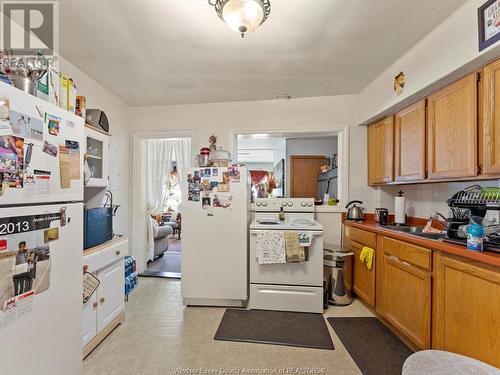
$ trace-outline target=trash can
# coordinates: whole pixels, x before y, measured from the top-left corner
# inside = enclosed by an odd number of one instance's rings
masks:
[[[325,299],[325,309],[328,305],[343,306],[351,305],[352,299],[345,290],[344,281],[344,272],[345,258],[355,255],[351,252],[342,251],[340,247],[334,246],[329,246],[324,248],[324,275],[326,288]]]

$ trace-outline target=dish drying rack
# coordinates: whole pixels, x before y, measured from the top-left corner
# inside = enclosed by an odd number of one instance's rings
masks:
[[[500,191],[484,191],[478,185],[474,185],[456,193],[447,201],[449,207],[470,209],[472,215],[477,216],[484,217],[487,210],[500,210]]]

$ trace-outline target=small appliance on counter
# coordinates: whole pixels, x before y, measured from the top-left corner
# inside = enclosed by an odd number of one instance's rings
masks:
[[[395,225],[402,225],[406,224],[406,215],[405,208],[406,204],[404,195],[403,191],[399,191],[396,196],[395,199],[395,219],[394,221]]]
[[[374,212],[375,221],[379,223],[381,225],[387,225],[388,223],[388,214],[389,212],[387,208],[375,208],[375,214]]]
[[[363,207],[359,206],[356,205],[358,204],[362,206],[363,202],[358,200],[355,200],[350,202],[344,207],[347,209],[346,219],[348,220],[357,221],[362,221],[364,218]]]

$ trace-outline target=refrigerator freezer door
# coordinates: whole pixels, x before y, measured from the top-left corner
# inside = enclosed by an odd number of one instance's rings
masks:
[[[8,99],[10,111],[10,119],[12,130],[13,142],[9,143],[6,135],[0,136],[0,172],[11,170],[13,165],[7,166],[9,156],[14,156],[8,147],[13,143],[20,146],[19,137],[24,141],[23,151],[20,158],[25,166],[24,179],[19,177],[17,173],[7,175],[13,187],[7,187],[4,182],[0,201],[0,205],[32,204],[58,202],[83,201],[83,164],[85,143],[84,138],[84,122],[82,118],[6,84],[0,83],[0,100]],[[61,153],[58,147],[67,145],[79,151],[72,151],[70,160],[74,162],[71,168],[71,179],[62,181],[61,176]],[[63,170],[69,164],[62,162]]]
[[[0,247],[0,261],[10,257],[13,264],[15,259],[7,254],[19,248],[19,242],[26,241],[26,249],[37,254],[36,273],[31,287],[34,291],[32,311],[0,327],[0,352],[1,374],[49,374],[53,375],[82,374],[82,340],[81,335],[82,313],[82,290],[83,204],[77,204],[34,206],[19,208],[4,208],[0,210],[0,240],[4,246]],[[13,286],[5,290],[6,280],[4,276],[0,281],[2,303],[13,294]],[[5,275],[6,267],[0,267],[0,276]],[[5,323],[3,310],[0,322]]]
[[[187,191],[183,191],[182,218],[182,257],[181,261],[182,283],[181,293],[186,304],[215,305],[234,305],[247,299],[248,293],[247,257],[248,226],[249,184],[246,167],[239,167],[240,182],[230,182],[229,187],[229,192],[216,193],[216,188],[210,195],[211,207],[202,206],[203,192],[200,193],[199,201],[189,201]],[[211,181],[222,181],[227,168],[201,168],[217,170],[217,177],[202,177],[201,180],[207,178]],[[231,206],[227,208],[214,207],[214,200],[216,194],[221,205],[225,205],[228,201],[228,197],[232,195]],[[199,168],[186,172],[193,175]]]

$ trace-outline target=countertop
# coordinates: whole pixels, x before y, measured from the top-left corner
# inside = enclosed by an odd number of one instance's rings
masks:
[[[345,225],[379,234],[426,248],[433,250],[437,250],[473,260],[493,266],[500,267],[500,253],[488,252],[478,252],[468,251],[464,246],[441,241],[424,238],[405,233],[398,232],[385,228],[373,221],[356,222],[345,220]]]
[[[129,240],[126,236],[121,236],[119,237],[114,237],[114,238],[99,245],[86,249],[82,252],[84,257],[97,252],[107,249],[112,246],[125,243]]]

